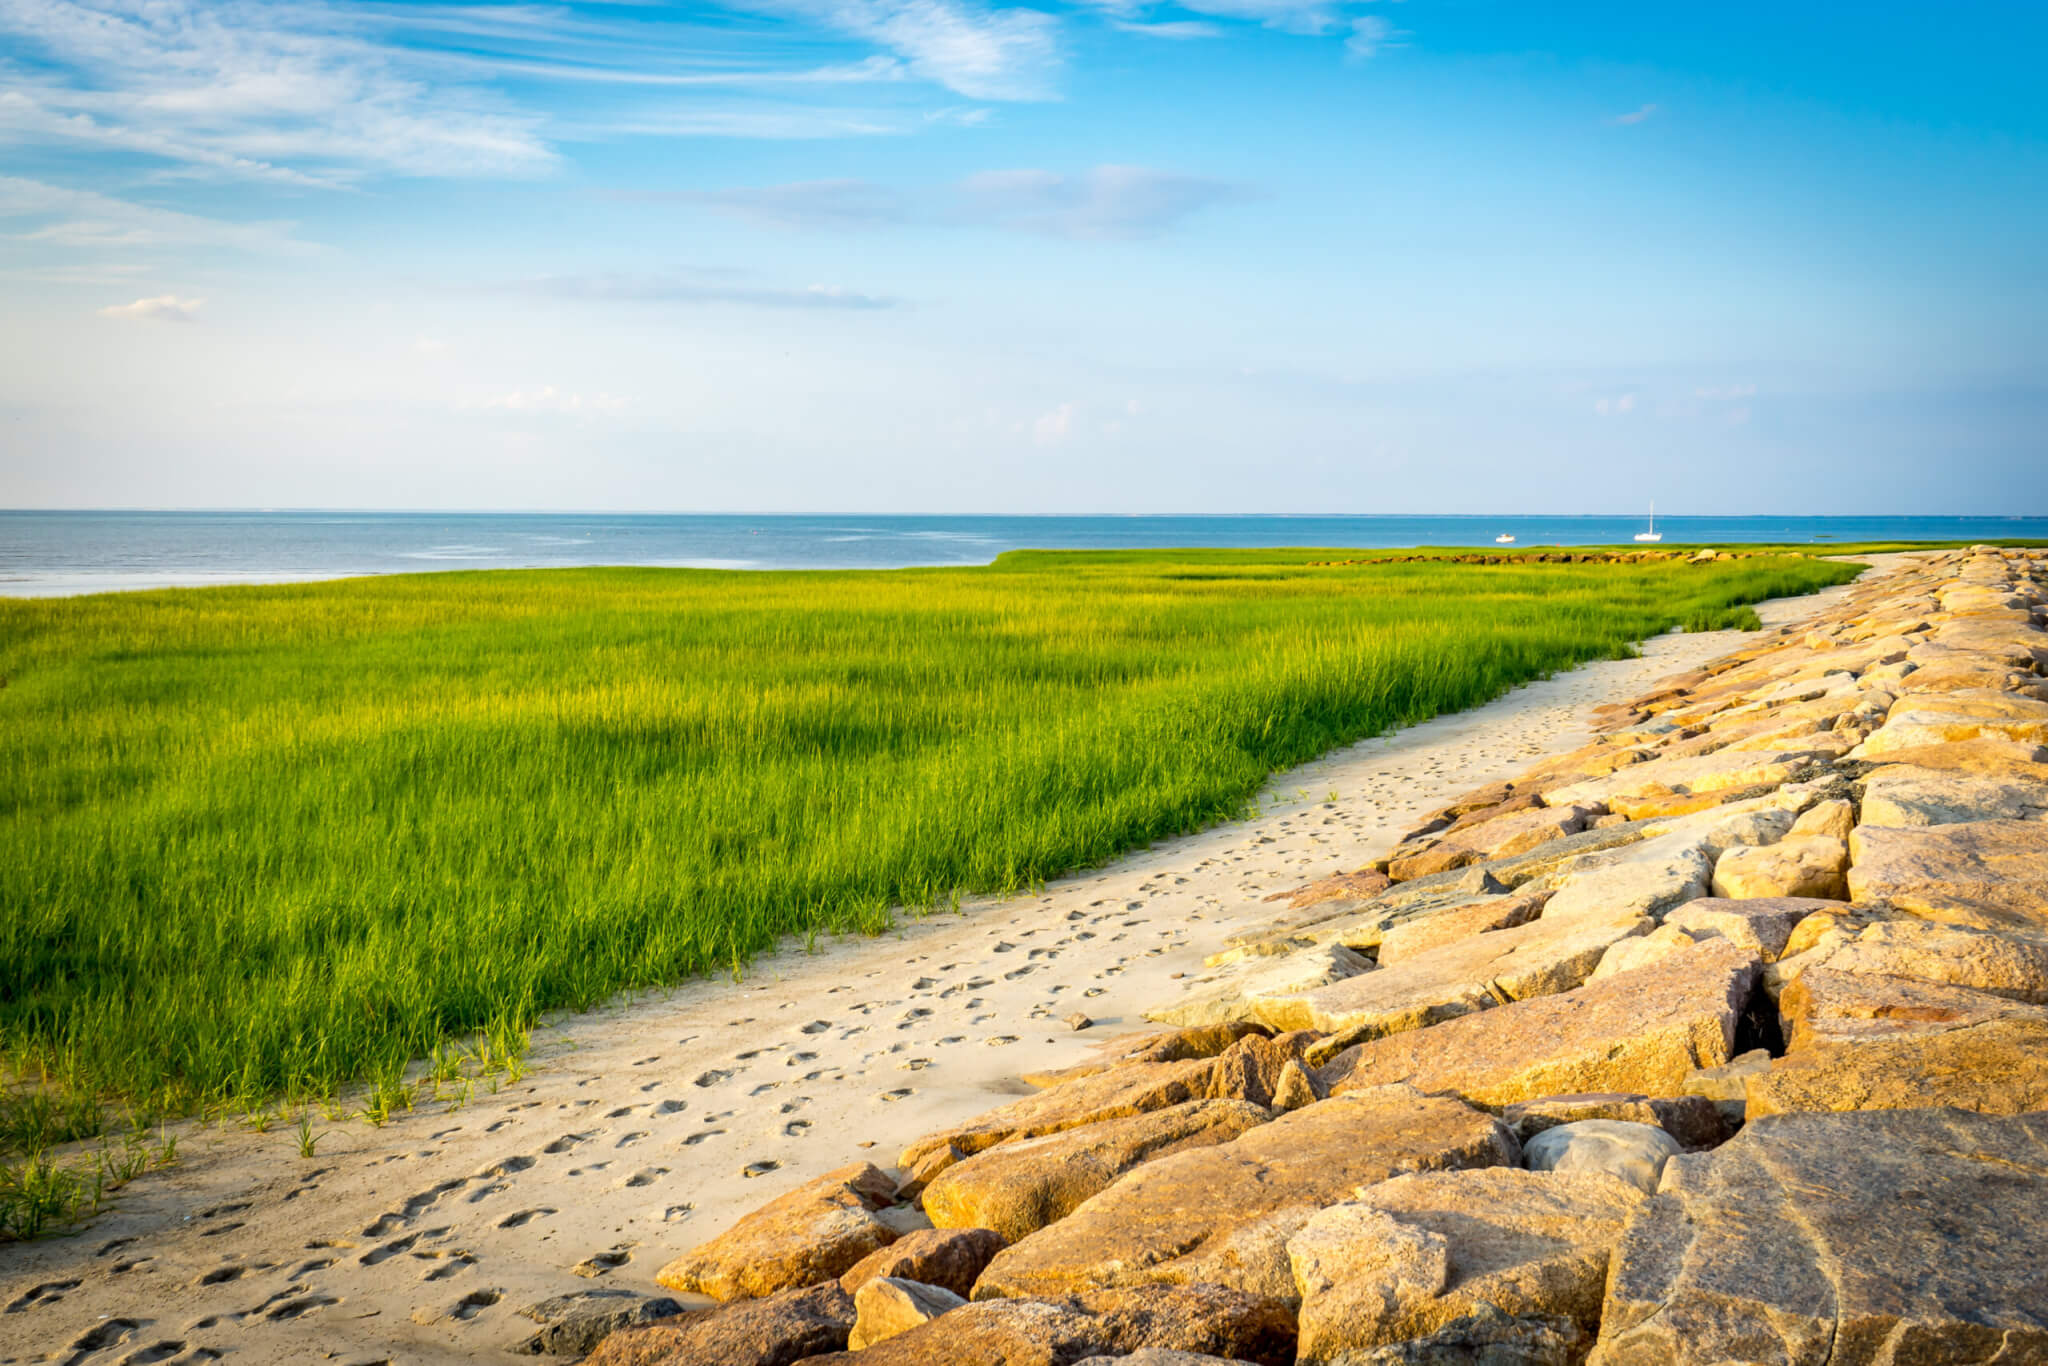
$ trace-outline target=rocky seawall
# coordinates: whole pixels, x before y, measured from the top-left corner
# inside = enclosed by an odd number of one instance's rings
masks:
[[[1113,1041],[1091,1062],[1027,1078],[1032,1094],[907,1145],[890,1171],[859,1160],[788,1192],[661,1270],[662,1285],[715,1302],[698,1310],[624,1294],[565,1300],[534,1347],[610,1366],[986,1363],[1391,1363],[2048,1362],[2048,628],[2048,556],[1984,548],[1918,557],[1857,585],[1833,610],[1608,710],[1595,743],[1489,788],[1456,796],[1377,865],[1300,888],[1149,1013],[1160,1030]]]

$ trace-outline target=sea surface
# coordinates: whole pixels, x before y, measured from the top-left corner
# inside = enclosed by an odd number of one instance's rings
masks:
[[[1493,545],[1497,534],[1513,534],[1519,547],[1626,543],[1644,525],[1640,519],[1605,517],[1361,516],[869,516],[418,513],[290,511],[152,512],[0,511],[0,595],[45,596],[178,586],[291,581],[457,569],[634,565],[744,570],[825,568],[860,569],[983,564],[1010,548],[1302,547],[1361,548]],[[2048,517],[1719,518],[1660,517],[1666,544],[2048,539]]]

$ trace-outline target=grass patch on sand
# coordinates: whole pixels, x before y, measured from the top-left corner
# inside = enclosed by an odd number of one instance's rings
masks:
[[[302,1107],[364,1082],[375,1108],[403,1104],[408,1064],[432,1056],[436,1079],[503,1073],[541,1011],[589,1007],[622,990],[738,971],[781,937],[882,930],[896,907],[947,907],[961,894],[1006,893],[1239,813],[1271,774],[1353,740],[1465,707],[1665,630],[1754,624],[1747,603],[1847,580],[1855,567],[1792,556],[1712,564],[1308,566],[1342,551],[1011,553],[987,568],[848,573],[746,573],[645,569],[454,573],[0,603],[0,1036],[15,1095],[128,1105],[137,1125],[196,1108]],[[31,1161],[43,1145],[31,1134],[6,1146]]]

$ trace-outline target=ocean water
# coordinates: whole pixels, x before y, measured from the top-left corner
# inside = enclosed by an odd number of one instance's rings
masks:
[[[1513,533],[1518,547],[1626,543],[1644,524],[1635,518],[1436,516],[860,516],[404,513],[291,511],[174,512],[0,511],[0,595],[38,596],[231,583],[277,582],[452,569],[637,565],[732,569],[878,568],[983,564],[1005,550],[1297,546],[1364,548],[1492,545],[1498,533]],[[1666,545],[1893,540],[1972,540],[2048,539],[2048,517],[1952,518],[1660,517]]]

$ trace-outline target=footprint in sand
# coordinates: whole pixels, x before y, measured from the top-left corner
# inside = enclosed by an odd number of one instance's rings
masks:
[[[714,1128],[700,1131],[686,1136],[682,1140],[683,1146],[695,1146],[710,1138],[724,1134],[726,1130]]]
[[[579,1144],[588,1140],[592,1135],[585,1133],[569,1133],[558,1138],[541,1150],[544,1154],[557,1155],[568,1152]]]
[[[431,1269],[421,1278],[423,1282],[438,1282],[452,1277],[476,1264],[477,1259],[468,1253],[453,1253],[445,1262]]]
[[[617,1244],[607,1251],[597,1253],[572,1267],[572,1273],[587,1278],[599,1277],[631,1261],[631,1248],[638,1245],[633,1243]]]
[[[66,1292],[75,1289],[83,1283],[79,1279],[41,1283],[31,1288],[7,1304],[4,1311],[9,1314],[22,1312],[61,1300]],[[118,1240],[124,1243],[131,1240]]]
[[[769,1174],[780,1169],[783,1164],[778,1160],[758,1160],[749,1163],[741,1169],[741,1176],[749,1179]]]
[[[666,1116],[680,1113],[687,1109],[687,1102],[675,1099],[669,1099],[661,1102],[655,1106],[653,1113],[657,1116]]]
[[[813,1126],[811,1121],[805,1120],[793,1120],[784,1124],[782,1131],[785,1137],[804,1137]]]
[[[240,1278],[246,1273],[247,1268],[239,1265],[231,1265],[217,1268],[201,1275],[193,1283],[198,1286],[205,1286],[221,1284]],[[14,1306],[10,1306],[8,1311],[12,1312]]]
[[[711,1069],[702,1073],[693,1079],[693,1085],[702,1088],[707,1088],[726,1080],[735,1074],[733,1069]]]
[[[614,1145],[615,1148],[622,1148],[628,1146],[648,1137],[648,1131],[631,1131],[619,1138]]]
[[[486,1309],[498,1303],[502,1298],[502,1291],[495,1289],[485,1289],[469,1292],[451,1309],[449,1317],[465,1323],[475,1318]]]
[[[832,1027],[832,1022],[824,1020],[815,1020],[802,1026],[799,1032],[806,1035],[813,1035],[825,1032]]]
[[[537,1218],[543,1218],[554,1214],[558,1211],[551,1207],[537,1207],[516,1212],[500,1220],[496,1227],[500,1229],[514,1229],[522,1227]]]
[[[642,1188],[652,1185],[669,1173],[670,1169],[663,1167],[648,1167],[630,1175],[619,1183],[621,1188]]]
[[[914,1088],[897,1088],[881,1093],[878,1098],[885,1103],[892,1103],[907,1098],[915,1093]]]

